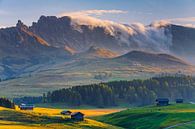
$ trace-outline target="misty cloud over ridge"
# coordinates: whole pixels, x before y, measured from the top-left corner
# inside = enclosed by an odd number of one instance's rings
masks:
[[[171,33],[169,33],[166,29],[165,31],[165,26],[169,26],[169,21],[158,21],[151,24],[151,26],[145,26],[144,24],[138,23],[134,23],[130,25],[126,25],[107,20],[102,20],[96,17],[98,17],[107,14],[111,14],[120,15],[125,13],[129,13],[127,11],[119,10],[82,10],[84,11],[71,12],[67,12],[59,14],[58,16],[68,16],[72,18],[71,23],[74,28],[80,32],[82,32],[82,30],[81,26],[84,25],[89,26],[92,30],[96,27],[103,27],[107,33],[113,36],[119,40],[120,40],[121,44],[128,47],[128,52],[130,48],[131,49],[134,50],[136,49],[149,51],[147,50],[158,52],[169,52],[169,48],[172,44],[171,39]]]
[[[171,32],[169,32],[167,28],[165,27],[169,25],[169,23],[165,21],[154,22],[149,26],[145,26],[144,24],[138,23],[134,23],[130,25],[126,25],[107,20],[103,20],[93,17],[87,15],[83,16],[73,15],[71,16],[71,23],[75,30],[82,32],[82,30],[81,26],[84,25],[88,26],[92,29],[96,28],[97,27],[101,27],[105,29],[106,33],[107,33],[113,36],[117,39],[118,39],[122,46],[127,46],[128,50],[126,51],[133,50],[138,50],[160,52],[170,52],[169,49],[172,44],[172,37]]]

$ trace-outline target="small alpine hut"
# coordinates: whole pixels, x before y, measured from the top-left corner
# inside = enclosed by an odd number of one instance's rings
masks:
[[[19,106],[20,110],[33,110],[34,109],[34,105],[30,104],[22,104],[20,105]]]
[[[176,101],[175,99],[176,103],[183,103],[183,99],[176,99]]]
[[[84,114],[80,112],[76,112],[71,114],[71,118],[72,120],[83,121],[84,119]]]
[[[160,98],[156,99],[156,105],[159,106],[165,106],[169,105],[169,99],[167,98]]]
[[[63,115],[71,115],[72,112],[67,110],[62,111],[60,114]]]

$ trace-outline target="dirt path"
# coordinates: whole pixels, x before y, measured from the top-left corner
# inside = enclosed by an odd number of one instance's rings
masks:
[[[190,122],[182,123],[181,123],[174,125],[164,128],[165,129],[172,129],[172,128],[184,125],[190,124],[194,122],[195,122],[195,121],[188,121]]]

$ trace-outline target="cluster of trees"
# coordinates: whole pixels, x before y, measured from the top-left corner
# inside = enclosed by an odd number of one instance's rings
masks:
[[[42,103],[43,101],[43,97],[42,96],[36,97],[35,97],[27,96],[29,97],[25,96],[27,97],[15,98],[14,97],[13,102],[18,105],[23,104],[21,103],[30,104]]]
[[[93,84],[95,85],[78,86],[66,89],[57,90],[52,92],[48,92],[47,97],[47,102],[63,102],[68,104],[77,106],[82,104],[100,106],[98,107],[105,106],[110,106],[115,105],[115,97],[113,92],[111,88],[104,84]]]
[[[155,77],[150,79],[144,80],[123,81],[110,82],[106,84],[112,89],[115,94],[116,98],[124,100],[129,103],[131,104],[138,105],[145,105],[152,104],[154,103],[156,98],[168,98],[173,101],[178,98],[182,98],[186,100],[186,101],[190,101],[195,99],[195,84],[194,86],[195,79],[194,79],[190,76],[167,76],[163,77]]]
[[[3,107],[15,109],[15,107],[14,103],[13,103],[8,99],[4,98],[0,98],[0,106]]]
[[[119,102],[124,102],[133,105],[145,105],[152,104],[154,103],[156,98],[160,97],[167,98],[174,100],[178,98],[182,98],[186,101],[190,101],[195,99],[195,80],[193,77],[189,76],[164,76],[162,77],[155,77],[150,79],[144,80],[122,81],[117,81],[105,83],[95,84],[82,86],[78,86],[70,88],[57,90],[52,92],[48,92],[43,98],[44,98],[45,102],[52,102],[50,103],[60,102],[72,105],[80,105],[84,104],[88,105],[99,106],[103,107],[106,106],[113,106],[119,104]]]

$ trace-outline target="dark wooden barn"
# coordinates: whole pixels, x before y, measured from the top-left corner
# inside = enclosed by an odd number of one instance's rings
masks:
[[[175,99],[176,103],[183,103],[183,99],[176,99],[176,101]]]
[[[84,114],[80,112],[76,112],[71,114],[71,118],[72,120],[83,121],[84,119]]]
[[[160,98],[156,99],[156,105],[159,106],[165,106],[169,105],[169,99],[167,98]]]

